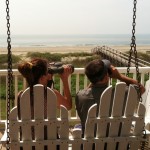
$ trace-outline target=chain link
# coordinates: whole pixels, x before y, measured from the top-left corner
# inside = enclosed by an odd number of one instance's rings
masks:
[[[7,25],[7,42],[8,46],[7,44],[8,56],[8,66],[7,70],[8,68],[7,84],[8,88],[7,91],[8,89],[7,93],[8,91],[7,96],[7,150],[11,149],[10,148],[9,145],[10,141],[9,130],[9,123],[10,107],[10,103],[11,97],[13,100],[13,79],[12,64],[11,49],[11,45],[10,30],[10,23],[9,8],[9,0],[6,0],[6,9],[7,17],[6,15]]]

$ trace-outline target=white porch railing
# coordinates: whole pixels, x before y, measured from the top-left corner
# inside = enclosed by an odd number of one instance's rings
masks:
[[[71,91],[73,99],[73,103],[74,101],[75,93],[81,89],[86,87],[88,84],[89,83],[85,75],[84,74],[84,69],[82,68],[75,68],[75,70],[74,72],[69,79],[69,84]],[[6,103],[7,95],[7,70],[0,70],[0,124],[4,123],[4,121],[6,118],[6,113],[7,107]],[[23,90],[25,89],[27,84],[26,83],[25,79],[20,75],[17,69],[13,69],[14,83],[15,102],[15,106],[16,105],[17,99],[17,95],[19,91],[19,90]],[[139,71],[141,75],[141,82],[144,86],[146,80],[150,79],[150,67],[139,67]],[[71,111],[70,112],[70,119],[74,121],[78,121],[79,119],[75,110],[75,106],[73,104],[73,107]],[[132,78],[136,79],[136,68],[131,66],[130,71]],[[62,93],[63,89],[62,82],[59,80],[56,81],[56,77],[54,77],[54,81],[61,86],[59,86],[60,93]],[[118,69],[120,73],[126,74],[127,70],[127,68],[125,67],[119,67],[116,69]],[[110,85],[113,82],[118,82],[120,81],[116,81],[112,80],[114,81],[110,81]]]

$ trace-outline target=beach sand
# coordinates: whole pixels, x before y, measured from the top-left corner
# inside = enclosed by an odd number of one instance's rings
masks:
[[[17,55],[24,56],[29,52],[39,52],[46,53],[44,52],[55,53],[66,53],[83,52],[91,52],[91,50],[96,46],[58,46],[54,47],[13,47],[11,48],[12,54]],[[122,52],[128,52],[130,50],[130,46],[109,46],[109,47]],[[150,45],[148,46],[137,46],[137,51],[140,52],[147,53],[145,52],[150,52]],[[7,54],[7,48],[3,47],[0,47],[0,54]]]

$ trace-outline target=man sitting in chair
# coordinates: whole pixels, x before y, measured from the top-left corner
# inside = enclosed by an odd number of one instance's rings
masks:
[[[84,133],[85,127],[85,123],[87,116],[88,111],[91,106],[96,103],[99,107],[100,100],[100,97],[103,92],[108,86],[109,81],[109,77],[112,78],[117,79],[121,81],[126,83],[127,85],[132,84],[138,85],[139,84],[138,81],[135,80],[124,75],[119,73],[117,69],[112,65],[111,65],[110,61],[106,60],[101,60],[97,59],[90,62],[89,62],[85,68],[85,73],[90,82],[91,82],[89,86],[85,89],[79,91],[76,95],[75,102],[77,111],[81,121],[83,135]],[[145,89],[143,85],[140,85],[140,92],[143,93],[144,93]],[[98,108],[97,110],[97,115],[98,113]]]

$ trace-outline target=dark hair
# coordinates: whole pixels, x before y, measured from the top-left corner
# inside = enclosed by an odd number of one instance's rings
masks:
[[[18,65],[18,69],[19,71],[23,76],[26,80],[28,84],[28,86],[32,86],[36,84],[38,84],[38,82],[41,76],[46,75],[47,71],[47,67],[48,61],[44,59],[36,58],[34,59],[30,60],[32,61],[25,62],[21,64]]]
[[[106,69],[103,61],[98,59],[94,60],[88,63],[85,68],[85,73],[88,78],[90,81],[91,82],[94,84],[95,84],[99,81],[103,80],[103,79],[107,72],[107,69]]]

